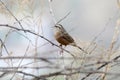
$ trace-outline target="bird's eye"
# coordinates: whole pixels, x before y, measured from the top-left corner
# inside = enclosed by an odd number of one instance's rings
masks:
[[[57,26],[54,27],[61,29],[60,26],[55,25]]]
[[[57,28],[62,29],[60,27]]]

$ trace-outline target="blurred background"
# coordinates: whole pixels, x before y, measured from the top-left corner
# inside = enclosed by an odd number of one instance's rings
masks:
[[[96,58],[100,57],[102,60],[110,60],[116,56],[118,55],[119,47],[120,43],[119,38],[119,29],[120,19],[119,21],[120,13],[120,9],[119,5],[118,0],[50,0],[0,0],[0,24],[6,24],[17,27],[17,28],[21,28],[19,23],[15,20],[17,19],[20,22],[24,29],[28,29],[34,32],[43,36],[52,42],[58,45],[59,45],[54,38],[54,32],[53,30],[55,23],[64,17],[70,12],[70,14],[64,19],[60,22],[64,27],[69,34],[73,37],[78,45],[85,49],[89,46],[91,46],[93,50],[96,46],[96,50],[92,53],[92,57]],[[59,54],[60,49],[55,46],[51,45],[50,43],[43,39],[35,35],[29,33],[25,33],[22,31],[18,31],[7,27],[1,26],[0,27],[0,38],[4,43],[5,44],[7,49],[8,49],[8,54],[5,49],[1,47],[1,57],[20,56],[51,57],[57,57],[55,58],[64,57]],[[11,61],[10,59],[6,60],[1,60],[0,63],[0,67],[6,67],[21,66],[25,65],[30,66],[47,66],[51,64],[49,64],[44,62],[40,62],[36,60],[15,60]],[[57,70],[45,69],[36,70],[28,69],[19,69],[30,73],[32,72],[38,76],[52,71],[56,71]],[[77,49],[70,46],[71,47],[67,46],[69,47],[64,48],[70,51],[76,52],[76,54],[82,57],[86,55],[77,53],[81,52]],[[49,60],[55,63],[54,65],[58,62],[58,66],[63,63],[63,61],[55,60]],[[7,80],[6,78],[10,79],[12,75],[12,74],[8,76],[6,76],[1,78],[1,80]],[[110,69],[111,72],[117,72],[119,65],[118,67]],[[18,79],[22,80],[20,75],[18,76],[13,78],[14,80]],[[72,61],[66,61],[64,64],[70,65]],[[66,80],[62,78],[57,79],[57,78],[54,80]],[[110,76],[108,76],[107,80],[112,80]],[[111,55],[111,53],[116,51],[115,55]],[[80,75],[78,78],[73,80],[80,80]],[[70,56],[71,55],[65,54],[62,55],[66,56]],[[32,64],[28,65],[26,64],[33,62]],[[51,15],[50,10],[52,10],[52,14]],[[108,52],[109,53],[110,50],[110,54],[105,54]],[[26,77],[30,79],[32,78],[30,77]],[[117,79],[113,79],[115,80],[119,80],[119,78]],[[91,51],[91,49],[87,51]],[[89,60],[88,62],[85,63],[89,63]],[[79,66],[81,65],[80,63]],[[51,80],[53,79],[48,79]],[[109,59],[108,58],[109,55]]]

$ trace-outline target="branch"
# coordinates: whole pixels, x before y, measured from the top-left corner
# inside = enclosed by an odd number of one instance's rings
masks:
[[[43,36],[31,31],[26,29],[22,29],[12,26],[11,26],[7,24],[0,24],[0,26],[6,27],[14,29],[18,31],[21,31],[29,33],[37,36],[45,40],[54,46],[58,47],[59,48],[68,53],[75,58],[75,56],[69,51],[63,48],[62,48],[59,46],[55,44],[51,41]]]
[[[6,9],[13,17],[19,24],[22,29],[24,29],[21,23],[20,22],[14,15],[7,7],[4,3],[5,2],[1,2],[3,1],[1,0],[0,1]]]
[[[115,61],[120,58],[120,55],[117,56],[110,61],[112,62],[106,62],[97,68],[96,70],[99,70],[103,68],[109,64],[110,63]],[[80,80],[84,80],[88,77],[94,73],[90,73],[88,74],[84,77]]]
[[[1,49],[0,56],[2,56],[2,50],[3,46],[4,48],[8,55],[9,53],[9,52],[6,46],[2,40],[0,38],[1,45]]]

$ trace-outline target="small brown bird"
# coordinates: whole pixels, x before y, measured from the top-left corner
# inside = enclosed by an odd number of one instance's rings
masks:
[[[60,44],[60,46],[65,45],[65,46],[70,45],[77,47],[84,52],[86,53],[88,53],[81,48],[82,47],[77,46],[75,42],[74,41],[74,40],[67,32],[63,27],[61,24],[57,24],[53,27],[55,27],[55,38]]]
[[[55,36],[56,40],[60,43],[61,46],[64,45],[66,46],[72,43],[74,43],[74,39],[68,34],[61,24],[57,24],[56,26],[55,24],[56,31],[55,32]]]

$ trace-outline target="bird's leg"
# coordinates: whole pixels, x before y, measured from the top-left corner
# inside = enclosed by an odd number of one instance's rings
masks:
[[[62,54],[63,53],[62,44],[60,44],[60,49],[61,47],[60,54]]]

